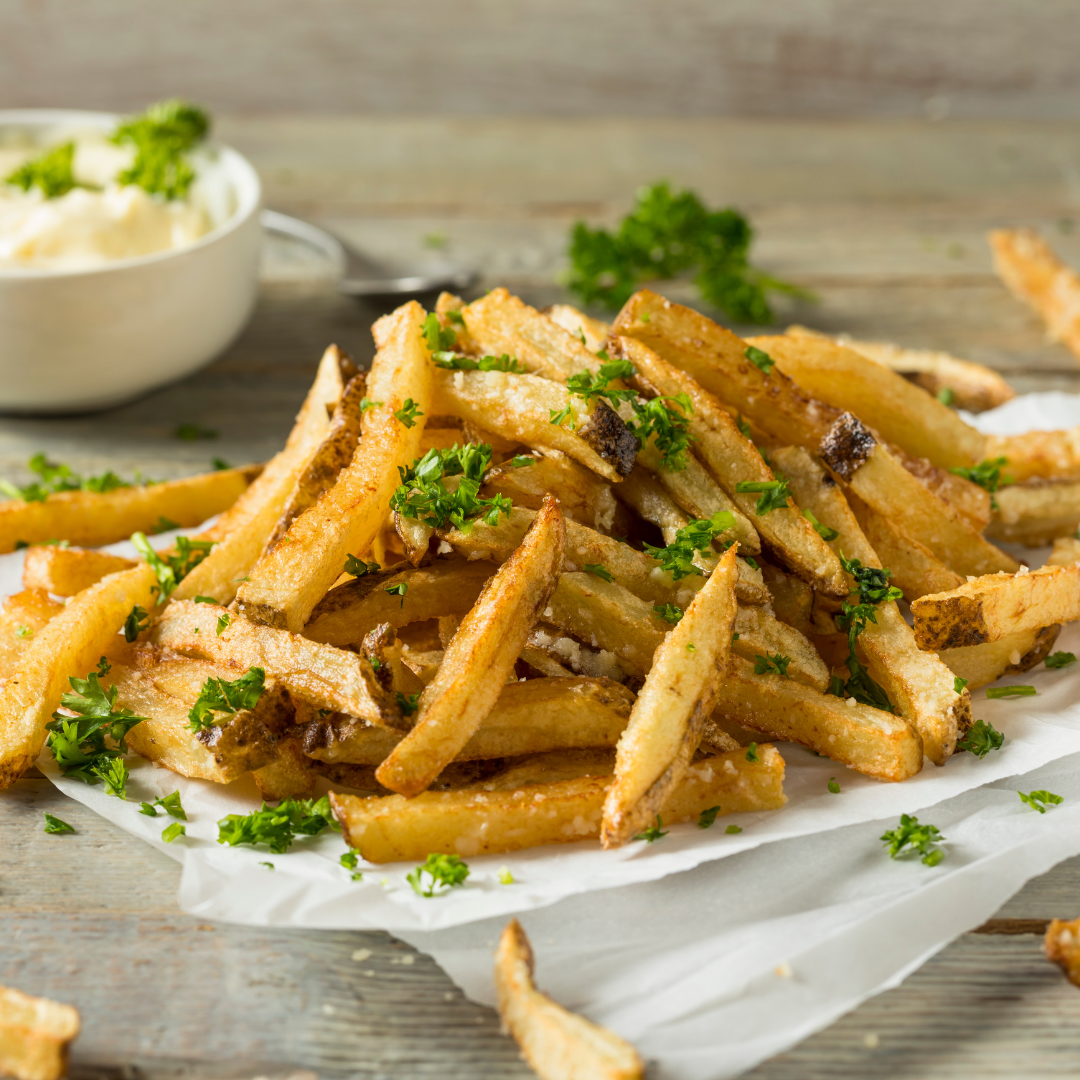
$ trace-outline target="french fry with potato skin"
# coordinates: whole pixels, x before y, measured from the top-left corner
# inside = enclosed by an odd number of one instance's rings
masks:
[[[378,350],[367,379],[368,395],[382,403],[364,413],[362,441],[353,459],[319,500],[293,521],[281,542],[258,562],[236,595],[239,609],[249,620],[300,633],[314,608],[343,571],[347,554],[364,556],[383,527],[390,498],[399,484],[398,469],[410,466],[417,456],[424,427],[424,416],[431,412],[431,363],[421,331],[425,310],[412,300],[378,322],[375,328]],[[420,408],[409,426],[395,415],[409,398]]]
[[[565,539],[565,522],[556,500],[550,495],[517,549],[488,582],[447,647],[439,671],[420,696],[415,726],[376,771],[377,780],[390,790],[410,797],[421,793],[459,753],[494,706],[538,616],[548,602],[562,562]]]
[[[1052,650],[1061,629],[1060,624],[1033,630],[1026,630],[1007,635],[994,641],[972,646],[938,650],[936,654],[954,675],[965,680],[970,691],[980,688],[1007,674],[1021,674],[1041,663]]]
[[[107,575],[137,565],[134,560],[104,552],[53,545],[35,545],[26,549],[23,573],[23,586],[27,589],[40,589],[57,596],[72,596],[97,582]]]
[[[628,724],[617,746],[614,778],[605,798],[600,840],[605,848],[621,846],[652,822],[686,772],[700,742],[705,721],[712,712],[718,686],[726,670],[736,612],[736,548],[730,548],[679,621],[659,644],[644,684],[634,704]]]
[[[503,1023],[520,1047],[524,1058],[541,1080],[639,1080],[644,1076],[644,1064],[634,1047],[613,1033],[564,1008],[536,988],[533,980],[534,958],[528,938],[516,919],[512,919],[503,930],[495,956],[495,982],[498,1010]]]
[[[1034,571],[1024,571],[1011,575],[989,575],[966,582],[950,592],[922,597],[911,605],[916,639],[921,649],[934,650],[972,646],[997,640],[1007,635],[1080,619],[1080,565],[1048,566]]]
[[[0,693],[0,790],[9,786],[33,764],[44,745],[47,734],[46,726],[68,688],[68,676],[83,677],[96,666],[99,657],[113,645],[129,613],[137,605],[152,609],[158,585],[156,576],[149,564],[144,563],[109,576],[77,595],[32,638],[30,646],[21,657]]]
[[[398,795],[374,799],[332,792],[329,797],[346,843],[359,851],[363,858],[374,863],[424,860],[430,852],[456,854],[465,857],[518,850],[543,844],[565,843],[598,838],[605,792],[612,779],[611,758],[599,763],[593,758],[579,768],[552,768],[544,759],[563,757],[558,753],[538,755],[515,767],[502,785],[499,775],[475,787],[454,791],[426,791],[411,799]],[[782,788],[784,760],[772,745],[762,744],[757,749],[758,762],[748,762],[745,748],[694,761],[661,812],[666,825],[697,818],[704,811],[720,804],[720,815],[782,808],[786,801]],[[561,779],[542,782],[537,777],[559,775]]]
[[[80,1015],[74,1007],[24,993],[11,988],[0,986],[0,1074],[20,1080],[59,1080],[67,1074],[69,1047],[80,1031]]]

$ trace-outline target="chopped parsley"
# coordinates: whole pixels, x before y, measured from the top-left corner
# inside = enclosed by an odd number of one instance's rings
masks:
[[[716,818],[721,810],[721,806],[716,805],[701,812],[697,823],[699,828],[704,829],[710,828],[715,822]]]
[[[420,692],[405,695],[402,691],[397,691],[395,697],[396,702],[404,716],[410,716],[417,712]]]
[[[755,509],[757,514],[761,516],[773,510],[786,507],[790,496],[789,482],[785,477],[768,481],[741,481],[736,483],[736,493],[761,493]]]
[[[44,832],[51,834],[56,834],[75,833],[76,830],[68,823],[46,812],[44,816],[45,821]]]
[[[746,218],[733,209],[709,211],[693,191],[673,193],[666,183],[656,183],[639,191],[634,208],[615,231],[591,229],[583,222],[576,222],[571,234],[569,287],[587,304],[598,303],[614,311],[620,308],[643,282],[692,274],[703,299],[739,322],[766,323],[773,317],[765,295],[770,291],[803,292],[748,265],[748,254],[753,232]]]
[[[198,595],[194,599],[194,603],[207,603],[217,605],[217,600],[213,597]]]
[[[351,880],[355,881],[362,880],[363,876],[362,872],[357,870],[358,856],[355,851],[350,850],[341,855],[339,861],[341,866],[351,871]]]
[[[462,886],[470,874],[469,867],[459,856],[433,853],[428,855],[427,859],[406,876],[406,880],[418,895],[429,898],[442,895],[451,888]]]
[[[668,831],[662,829],[662,816],[658,814],[656,818],[656,823],[647,827],[639,834],[632,838],[635,840],[640,840],[650,844],[655,842],[668,835]]]
[[[748,762],[754,763],[758,763],[760,759],[757,750],[759,745],[755,742],[751,742],[747,748],[745,757]]]
[[[885,832],[880,838],[888,849],[890,859],[915,852],[923,856],[922,861],[925,865],[934,866],[942,861],[944,854],[937,846],[945,838],[935,826],[928,824],[920,824],[917,816],[901,815],[899,826],[895,829]]]
[[[344,567],[344,572],[355,577],[359,577],[369,573],[374,573],[382,569],[377,562],[366,563],[353,554],[347,554]]]
[[[231,616],[226,612],[219,616],[216,627],[216,636],[220,637],[230,624],[231,622]]]
[[[842,791],[839,782],[833,777],[831,777],[828,782],[828,791],[833,794],[838,794]]]
[[[1062,796],[1051,793],[1045,790],[1036,790],[1026,794],[1017,790],[1020,800],[1041,814],[1045,813],[1048,806],[1061,804],[1065,800]]]
[[[488,355],[477,358],[466,356],[449,351],[433,353],[433,360],[438,367],[450,370],[475,371],[498,371],[523,375],[528,370],[517,359],[503,353],[500,357]]]
[[[779,653],[773,654],[768,652],[764,655],[755,655],[755,674],[773,674],[788,679],[787,669],[792,659]]]
[[[821,523],[811,511],[803,508],[802,513],[822,539],[827,542],[834,540],[839,536],[839,531]]]
[[[653,610],[660,618],[673,625],[677,625],[684,615],[684,611],[676,605],[671,603],[666,603],[662,605],[654,605]]]
[[[134,642],[141,632],[145,630],[149,624],[149,613],[139,605],[136,605],[126,618],[123,629],[125,640],[130,643]]]
[[[1048,656],[1047,656],[1044,662],[1047,669],[1058,669],[1063,668],[1076,662],[1076,657],[1073,652],[1058,651]]]
[[[157,577],[163,599],[169,596],[186,576],[207,557],[214,545],[213,541],[195,540],[185,536],[178,536],[175,541],[175,552],[172,554],[155,551],[143,533],[137,532],[131,536],[131,542],[142,556],[153,568]]]
[[[375,401],[366,397],[361,400],[360,407],[360,412],[361,416],[371,409],[382,406],[384,403],[380,401]]]
[[[1005,687],[989,688],[985,691],[987,699],[999,699],[1017,697],[1035,696],[1037,692],[1035,687],[1030,685],[1014,685]]]
[[[511,885],[515,883],[515,880],[511,872],[508,867],[504,866],[499,869],[497,874],[498,880],[502,885]]]
[[[181,803],[180,791],[176,790],[172,794],[158,798],[150,802],[142,802],[139,813],[149,816],[157,816],[157,807],[161,807],[171,817],[186,821],[188,817]]]
[[[529,455],[517,455],[512,458],[510,463],[514,468],[518,468],[530,466],[536,464],[536,459]]]
[[[161,839],[167,843],[171,843],[180,836],[186,836],[186,826],[180,822],[176,821],[167,826],[162,832]]]
[[[615,577],[601,564],[593,564],[585,563],[583,567],[584,571],[600,578],[608,582],[613,582]]]
[[[702,570],[693,563],[694,553],[711,547],[712,541],[721,533],[733,528],[735,524],[734,515],[729,511],[720,510],[707,519],[693,519],[678,531],[672,543],[662,548],[643,543],[645,552],[660,563],[660,570],[670,572],[675,582],[690,575],[702,575]]]
[[[384,591],[391,595],[395,595],[400,597],[400,606],[403,610],[404,601],[409,585],[404,582],[393,584],[388,584],[384,587]]]
[[[954,692],[959,695],[963,693],[968,684],[968,680],[962,678],[958,676],[954,676]]]
[[[224,459],[220,457],[214,457],[212,460],[212,466],[217,471],[222,471],[230,469],[232,466]]]
[[[733,835],[741,833],[743,831],[741,827],[737,825],[733,824],[729,824],[725,830],[725,833],[729,835]]]
[[[960,476],[983,488],[991,494],[995,493],[1003,483],[1008,484],[1008,480],[1002,480],[1000,472],[1002,466],[1007,465],[1007,458],[1002,457],[990,460],[986,460],[973,467],[955,467],[949,470],[954,474]]]
[[[132,145],[135,149],[135,158],[131,166],[118,175],[117,182],[123,185],[136,184],[151,194],[159,194],[170,200],[184,198],[196,176],[186,156],[193,147],[204,140],[210,128],[209,116],[202,109],[180,100],[170,100],[154,104],[143,113],[120,124],[111,139],[118,145]]]
[[[266,844],[274,854],[281,854],[288,850],[297,835],[316,835],[329,828],[341,831],[330,809],[328,797],[324,795],[320,799],[282,800],[276,808],[268,807],[264,801],[261,808],[246,815],[231,814],[218,821],[218,843],[232,846]]]
[[[394,411],[393,414],[406,428],[412,428],[415,424],[417,418],[426,415],[419,410],[419,406],[411,397],[406,399],[404,403],[400,409]]]
[[[421,332],[425,339],[429,350],[436,356],[450,351],[457,343],[457,333],[452,327],[441,327],[438,316],[434,313],[428,313],[423,324]]]
[[[41,479],[21,488],[7,480],[0,480],[0,490],[10,498],[32,502],[45,501],[50,495],[68,491],[82,490],[97,493],[101,493],[133,486],[111,471],[95,476],[85,478],[73,472],[67,465],[49,462],[44,453],[38,453],[29,459],[28,468]]]
[[[153,527],[152,531],[155,535],[170,531],[181,527],[178,523],[160,515],[157,522]]]
[[[93,770],[103,781],[105,794],[126,800],[126,785],[129,775],[129,771],[125,761],[122,757],[118,757],[100,761]]]
[[[943,387],[938,392],[936,396],[937,400],[946,406],[952,406],[956,396],[954,391],[948,387]]]
[[[176,438],[187,441],[210,440],[219,438],[220,432],[200,423],[185,423],[179,425],[175,431]]]
[[[775,361],[764,351],[752,345],[747,345],[744,355],[746,359],[761,371],[765,376],[769,376],[773,367],[775,366]]]
[[[987,755],[991,750],[1000,749],[1004,741],[1004,735],[989,724],[981,720],[976,720],[963,739],[959,739],[955,747],[959,750],[966,750],[981,758]]]
[[[217,714],[233,715],[242,710],[250,710],[255,707],[265,688],[265,669],[252,666],[244,675],[233,681],[210,677],[204,682],[197,699],[188,714],[189,730],[196,732],[214,726],[218,719]]]
[[[47,200],[64,195],[80,184],[74,179],[73,164],[75,144],[70,141],[46,151],[17,168],[5,178],[5,183],[19,187],[27,193],[32,187],[38,188]]]
[[[27,626],[19,624],[15,628],[15,633],[16,637],[22,639],[33,635],[33,631]]]

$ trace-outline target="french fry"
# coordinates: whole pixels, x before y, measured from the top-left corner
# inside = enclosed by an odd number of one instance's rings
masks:
[[[792,502],[761,514],[756,509],[760,493],[739,493],[739,482],[772,482],[775,477],[757,449],[739,430],[735,423],[713,395],[706,392],[695,380],[663,360],[652,350],[633,338],[613,336],[611,340],[613,355],[632,362],[637,370],[635,384],[653,396],[673,397],[681,393],[688,394],[693,405],[689,428],[697,441],[696,450],[716,480],[745,515],[773,554],[794,572],[828,595],[841,596],[847,588],[839,561]]]
[[[825,464],[848,485],[857,496],[884,517],[891,518],[904,533],[915,537],[952,570],[961,575],[980,575],[999,571],[1014,572],[1018,565],[1015,560],[986,541],[948,504],[936,496],[910,474],[889,450],[880,444],[863,424],[850,414],[845,412],[821,443],[820,454]]]
[[[26,549],[23,573],[23,586],[27,589],[40,589],[57,596],[72,596],[100,580],[107,575],[136,565],[135,561],[108,553],[76,548],[64,548],[57,545],[35,546]]]
[[[191,600],[200,595],[213,597],[222,604],[230,604],[236,594],[238,583],[249,574],[259,557],[295,485],[296,480],[328,432],[330,424],[328,410],[335,406],[344,389],[344,371],[354,370],[337,348],[332,346],[323,355],[315,378],[284,447],[267,465],[265,470],[216,526],[210,538],[218,541],[207,557],[180,582],[173,594],[175,600]]]
[[[966,582],[950,592],[925,596],[911,603],[915,636],[920,648],[927,650],[948,649],[976,645],[997,640],[1007,635],[1080,619],[1080,565],[1049,566],[1033,571],[1023,570],[1013,575],[989,575]]]
[[[856,340],[844,334],[833,339],[801,326],[789,326],[786,332],[791,337],[824,337],[846,347],[900,374],[947,404],[975,413],[990,410],[1014,398],[1016,393],[1003,378],[990,368],[938,351],[906,348],[885,342]]]
[[[644,685],[634,704],[628,724],[617,746],[614,778],[605,798],[600,840],[605,848],[621,846],[652,822],[686,772],[700,742],[705,721],[712,711],[718,686],[726,670],[736,612],[736,549],[731,547],[679,621],[659,644]]]
[[[689,516],[673,499],[656,476],[639,463],[623,481],[613,489],[618,500],[635,511],[646,521],[656,525],[661,531],[665,545],[674,542],[677,532],[688,524]]]
[[[902,781],[919,772],[923,761],[922,739],[906,719],[855,702],[824,694],[801,683],[771,674],[756,675],[750,662],[733,656],[727,677],[720,685],[715,716],[775,739],[796,742],[864,774],[883,780]]]
[[[172,601],[146,633],[148,642],[177,652],[232,665],[242,672],[258,666],[297,696],[320,708],[327,708],[391,727],[407,727],[397,706],[380,685],[368,659],[356,654],[234,616],[222,629],[218,623],[228,612],[214,604]]]
[[[19,541],[32,544],[62,538],[77,545],[96,546],[125,540],[135,531],[154,533],[163,517],[183,527],[195,526],[229,508],[261,472],[260,465],[225,470],[144,486],[131,486],[100,493],[77,491],[54,493],[41,501],[10,500],[0,503],[0,553],[12,552]]]
[[[436,410],[455,414],[490,431],[512,443],[525,443],[540,450],[559,450],[609,481],[617,482],[632,470],[639,443],[621,418],[602,399],[592,403],[568,392],[560,383],[535,375],[490,371],[451,371],[436,369],[433,375]],[[563,423],[553,423],[552,418],[566,413]]]
[[[543,844],[565,843],[598,838],[605,791],[611,781],[611,764],[601,771],[592,759],[577,778],[518,786],[524,772],[517,767],[509,789],[500,789],[490,780],[475,788],[446,792],[427,791],[409,800],[400,795],[372,798],[330,793],[331,804],[347,844],[358,850],[364,859],[377,863],[425,859],[430,852],[467,856],[518,850]],[[778,809],[786,802],[782,789],[784,767],[781,755],[771,745],[758,745],[756,763],[747,762],[744,749],[693,762],[661,813],[666,825],[697,818],[702,812],[719,804],[721,814]],[[540,759],[560,756],[554,753],[529,760],[541,764]]]
[[[979,645],[938,650],[937,657],[957,676],[965,680],[970,691],[980,688],[1007,674],[1020,674],[1030,670],[1043,661],[1053,648],[1061,629],[1060,624],[1034,630],[1025,630]]]
[[[575,748],[613,749],[627,723],[635,695],[611,679],[571,676],[567,677],[531,679],[504,685],[492,710],[456,756],[457,761],[489,760]],[[378,766],[402,739],[402,734],[343,717],[308,722],[303,733],[303,750],[310,757],[329,763],[340,762]]]
[[[609,324],[586,314],[567,304],[555,304],[543,311],[552,321],[566,330],[575,338],[582,339],[586,348],[595,355],[605,347],[606,340],[611,328]]]
[[[853,349],[823,338],[780,336],[766,336],[746,339],[765,352],[804,390],[842,412],[851,412],[888,442],[916,457],[925,458],[942,469],[977,465],[985,456],[985,436],[963,421],[957,413],[902,376]]]
[[[781,655],[791,660],[788,669],[789,677],[822,691],[830,685],[828,669],[810,641],[795,627],[780,621],[764,606],[739,605],[733,628],[738,636],[731,645],[731,652],[753,662],[758,656]]]
[[[582,643],[570,635],[547,623],[543,623],[534,627],[529,636],[528,643],[522,651],[522,658],[543,674],[558,677],[577,675],[606,678],[622,683],[635,671],[631,665],[623,663],[610,651]]]
[[[613,1033],[562,1007],[535,987],[533,954],[528,938],[516,919],[512,919],[502,932],[495,958],[495,983],[499,1014],[505,1027],[518,1044],[526,1061],[541,1080],[565,1080],[578,1077],[593,1080],[640,1080],[644,1075],[644,1064],[633,1046]]]
[[[1073,537],[1054,539],[1052,554],[1047,561],[1047,565],[1062,566],[1068,566],[1080,563],[1080,539]]]
[[[508,354],[515,358],[531,372],[556,382],[564,382],[573,375],[587,370],[595,372],[601,364],[594,351],[552,319],[526,304],[503,288],[496,288],[463,308],[461,314],[472,345],[480,352],[497,355]]]
[[[412,300],[376,324],[378,350],[367,381],[369,396],[382,403],[365,413],[361,447],[350,465],[341,471],[335,484],[291,524],[283,540],[259,561],[237,593],[238,608],[248,619],[299,633],[315,606],[342,572],[347,554],[364,555],[383,526],[389,501],[399,482],[398,469],[411,465],[418,453],[425,415],[431,411],[431,363],[420,331],[424,313],[419,304]],[[410,427],[396,415],[410,399],[418,408]]]
[[[1080,988],[1080,919],[1066,921],[1055,918],[1051,920],[1046,930],[1043,943],[1043,950],[1048,960],[1058,965],[1072,984]]]
[[[1041,547],[1060,537],[1074,536],[1080,523],[1080,481],[1076,480],[1034,482],[1001,487],[996,496],[997,507],[987,533],[991,537],[1007,541],[1019,542],[1034,547]]]
[[[409,796],[417,796],[462,749],[493,707],[539,613],[545,607],[556,582],[563,555],[566,525],[555,499],[550,495],[517,549],[490,580],[447,647],[437,675],[420,696],[415,726],[376,771],[377,780],[390,790]]]
[[[32,996],[11,988],[0,986],[0,1074],[20,1080],[59,1080],[67,1074],[69,1047],[80,1031],[80,1018],[76,1008],[44,998]]]
[[[963,477],[940,469],[924,458],[915,458],[896,446],[890,446],[890,450],[905,469],[960,514],[976,532],[982,532],[990,522],[992,513],[991,496],[988,491]]]
[[[1047,479],[1080,478],[1080,426],[1067,429],[1052,431],[1031,431],[1020,435],[987,437],[986,456],[992,460],[1003,456],[1006,460],[1005,472],[1017,483],[1033,479]]]
[[[0,678],[6,679],[11,675],[19,661],[29,648],[35,638],[51,619],[64,610],[64,606],[51,599],[47,592],[39,588],[30,588],[5,598],[0,608]]]
[[[47,733],[46,726],[68,688],[68,676],[84,677],[114,640],[134,606],[152,607],[158,583],[152,567],[144,563],[105,578],[76,596],[33,637],[29,648],[17,662],[0,695],[0,790],[9,786],[31,766],[44,745]]]
[[[318,775],[311,762],[303,753],[298,738],[285,738],[279,742],[275,759],[252,774],[264,800],[277,801],[284,799],[302,799],[311,797],[314,793],[318,782]]]
[[[1057,257],[1043,237],[1032,228],[992,230],[988,237],[993,254],[996,271],[1013,295],[1032,309],[1044,320],[1051,338],[1062,342],[1080,359],[1080,276]]]

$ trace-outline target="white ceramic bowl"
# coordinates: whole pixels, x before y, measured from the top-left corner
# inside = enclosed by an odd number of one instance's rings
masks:
[[[213,159],[199,173],[216,227],[190,246],[74,271],[0,267],[0,413],[70,413],[97,410],[125,402],[191,373],[210,362],[230,344],[248,321],[255,302],[262,232],[259,221],[261,186],[255,170],[241,155],[226,147],[212,147]],[[119,119],[114,114],[36,109],[0,112],[0,131],[78,128],[111,131]]]

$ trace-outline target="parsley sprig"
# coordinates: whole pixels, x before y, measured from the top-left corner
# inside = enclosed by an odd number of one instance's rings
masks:
[[[38,188],[47,200],[64,195],[80,184],[74,178],[73,165],[75,146],[73,140],[45,151],[24,163],[5,178],[4,183],[18,187],[27,192],[33,187]]]
[[[810,510],[804,508],[802,511],[803,515],[822,539],[828,542],[836,539],[839,535],[838,531],[820,522]]]
[[[1026,794],[1017,790],[1020,800],[1041,814],[1045,813],[1048,806],[1062,804],[1065,798],[1045,790],[1036,790]]]
[[[433,853],[428,855],[427,859],[407,875],[406,879],[417,894],[429,898],[442,895],[451,888],[463,885],[470,873],[469,867],[459,856]]]
[[[576,223],[571,234],[569,287],[586,303],[598,303],[617,311],[643,282],[692,274],[703,299],[739,322],[766,323],[773,317],[765,295],[770,291],[807,295],[801,290],[749,266],[748,255],[753,233],[747,219],[732,208],[710,212],[691,190],[674,194],[666,183],[657,183],[639,191],[635,207],[614,232],[590,228],[583,222]]]
[[[298,835],[314,836],[329,828],[340,831],[340,827],[332,814],[328,798],[325,794],[319,800],[303,799],[288,799],[281,801],[276,808],[271,808],[264,802],[260,810],[244,815],[231,814],[218,821],[218,843],[232,846],[266,844],[274,854],[285,853]]]
[[[232,681],[212,677],[205,681],[195,702],[188,715],[190,731],[196,732],[214,726],[218,719],[217,714],[233,715],[242,710],[249,710],[254,708],[265,689],[265,669],[252,666],[244,675]]]
[[[33,502],[45,501],[50,495],[68,491],[82,490],[95,493],[101,493],[133,486],[109,470],[99,476],[83,477],[73,472],[67,465],[50,462],[44,453],[38,453],[29,459],[28,468],[41,479],[21,487],[6,480],[0,480],[0,490],[10,498]]]
[[[157,577],[161,591],[162,599],[167,598],[181,581],[200,563],[205,559],[214,546],[214,542],[197,540],[182,536],[178,536],[175,541],[175,551],[171,554],[167,552],[162,553],[155,551],[143,533],[135,532],[130,539],[132,544],[143,557],[153,568]]]
[[[774,674],[785,679],[790,679],[787,670],[793,658],[778,653],[772,653],[766,652],[765,656],[756,654],[754,674]]]
[[[656,818],[656,823],[647,827],[639,834],[633,837],[633,839],[643,841],[650,844],[659,840],[668,835],[668,831],[662,828],[662,817],[658,814]]]
[[[985,757],[991,750],[1000,749],[1004,741],[1003,733],[995,729],[992,724],[977,719],[962,739],[957,741],[956,749],[969,751],[979,758]]]
[[[116,180],[122,185],[138,185],[151,194],[160,194],[170,201],[184,198],[196,176],[187,158],[188,152],[205,139],[210,127],[209,117],[205,111],[187,102],[174,99],[153,104],[141,115],[128,119],[118,126],[112,137],[114,144],[134,146],[136,156],[130,167],[119,174]]]
[[[188,816],[182,806],[180,792],[177,790],[169,795],[157,798],[150,802],[141,802],[140,813],[149,816],[157,816],[157,807],[163,808],[170,817],[186,821]]]
[[[672,603],[666,603],[662,605],[654,605],[653,610],[661,619],[673,625],[677,625],[684,615],[684,611],[676,605]]]
[[[706,519],[693,519],[676,533],[675,539],[665,547],[658,547],[643,543],[643,547],[647,554],[659,561],[661,570],[670,572],[675,582],[690,575],[702,575],[702,570],[693,563],[694,553],[710,548],[713,540],[721,533],[734,527],[735,521],[732,512],[721,510]]]
[[[1003,483],[1007,485],[1010,481],[1001,477],[1001,467],[1007,464],[1007,457],[999,457],[995,459],[986,460],[973,467],[954,467],[949,471],[976,484],[992,494],[996,492]]]
[[[773,510],[786,507],[790,496],[789,482],[787,478],[779,477],[769,481],[740,481],[736,483],[736,493],[761,493],[755,508],[757,515],[761,516]]]
[[[1059,651],[1047,656],[1044,662],[1047,669],[1061,669],[1076,662],[1076,658],[1075,653],[1063,651]]]
[[[902,814],[898,828],[885,832],[880,838],[888,849],[890,859],[913,852],[921,854],[923,864],[930,866],[934,866],[941,862],[945,853],[936,846],[945,839],[938,828],[930,824],[920,824],[917,816]]]

